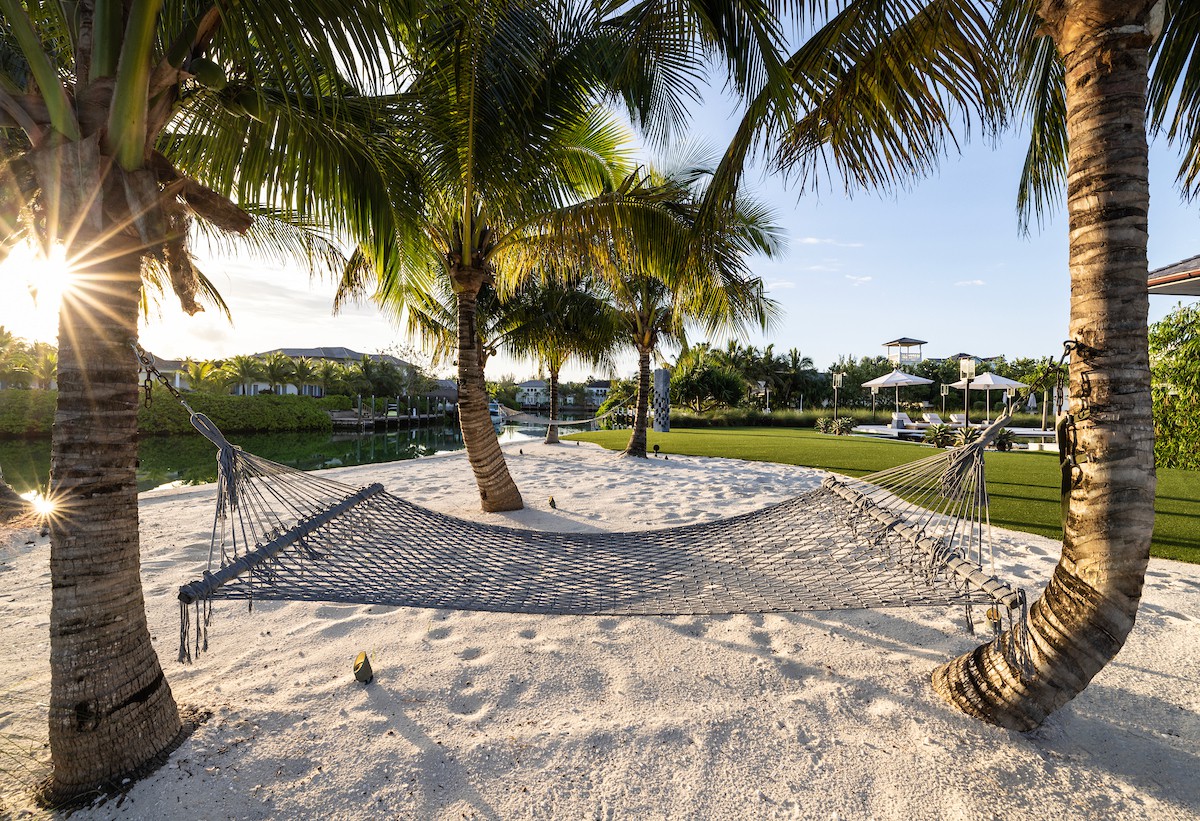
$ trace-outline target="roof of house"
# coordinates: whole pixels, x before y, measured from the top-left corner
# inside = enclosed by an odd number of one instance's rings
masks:
[[[929,343],[926,341],[906,337],[883,343],[885,347],[902,347],[917,346],[927,344]]]
[[[538,380],[529,380],[519,383],[518,384],[518,388],[530,388],[528,389],[544,388],[548,387],[548,383],[544,380]]]
[[[1150,272],[1148,279],[1148,291],[1152,294],[1195,296],[1200,296],[1200,255],[1173,264]]]
[[[585,386],[587,389],[611,389],[611,380],[594,380]]]
[[[413,368],[411,364],[394,356],[386,354],[373,354],[367,355],[345,347],[317,347],[313,348],[278,348],[253,355],[260,358],[276,353],[282,353],[288,357],[330,360],[340,362],[360,362],[364,356],[369,356],[373,361],[386,362],[398,367]]]

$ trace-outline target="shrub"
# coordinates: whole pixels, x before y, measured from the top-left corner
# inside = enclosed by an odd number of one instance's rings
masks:
[[[853,418],[847,417],[840,417],[831,421],[831,432],[837,435],[842,436],[850,434],[856,426],[856,422]]]
[[[328,412],[312,397],[285,395],[230,396],[222,395],[188,394],[185,398],[194,410],[206,414],[223,432],[271,432],[301,430],[332,430],[332,425]],[[187,411],[167,392],[156,386],[149,405],[141,404],[138,413],[138,427],[141,434],[173,434],[193,431]]]
[[[961,446],[972,443],[978,440],[981,434],[980,429],[976,428],[960,428],[955,431],[954,441],[957,446]]]
[[[933,424],[925,429],[924,437],[924,441],[932,444],[937,447],[942,448],[951,445],[955,440],[955,433],[953,428],[947,424]]]
[[[1002,428],[997,433],[993,443],[995,447],[998,451],[1010,451],[1015,441],[1015,434],[1010,430],[1006,428]]]
[[[52,428],[58,391],[48,390],[30,390],[8,389],[0,391],[0,438],[15,438],[49,436]]]

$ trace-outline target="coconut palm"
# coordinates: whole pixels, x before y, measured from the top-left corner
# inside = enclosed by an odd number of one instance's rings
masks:
[[[263,377],[268,384],[272,393],[284,393],[287,385],[293,383],[295,376],[295,365],[292,359],[280,351],[275,351],[260,360]]]
[[[1029,622],[1035,658],[1032,674],[1010,663],[1011,634],[937,670],[933,684],[948,700],[973,715],[1010,728],[1030,729],[1077,694],[1119,650],[1134,623],[1149,553],[1154,486],[1146,336],[1147,116],[1187,149],[1180,178],[1191,192],[1200,184],[1200,124],[1194,11],[1189,4],[1148,0],[1003,0],[998,3],[878,2],[842,0],[827,20],[811,17],[825,7],[815,4],[797,13],[815,33],[787,61],[793,80],[783,89],[770,87],[754,100],[713,186],[714,203],[739,175],[751,148],[778,123],[785,127],[770,144],[780,165],[809,185],[826,169],[836,169],[851,185],[894,186],[933,167],[958,140],[956,122],[994,133],[1017,116],[1030,122],[1032,138],[1020,189],[1023,214],[1041,215],[1065,190],[1070,227],[1071,333],[1070,392],[1075,409],[1089,411],[1077,418],[1079,471],[1070,487],[1063,556],[1042,598],[1033,605]],[[1152,43],[1155,57],[1153,79],[1148,81]]]
[[[293,360],[293,370],[292,377],[297,388],[298,394],[304,394],[304,388],[309,385],[316,384],[318,380],[318,367],[314,361],[307,357],[300,357]]]
[[[0,171],[0,255],[30,236],[46,248],[61,242],[76,273],[60,313],[58,403],[53,445],[51,492],[59,511],[51,526],[52,560],[50,744],[53,773],[46,789],[47,801],[67,800],[130,773],[161,754],[180,737],[182,723],[147,630],[139,572],[136,479],[137,366],[129,344],[135,338],[143,287],[171,289],[189,313],[219,301],[188,253],[189,224],[235,234],[250,231],[253,216],[233,202],[283,202],[304,215],[315,202],[335,202],[350,179],[368,176],[369,162],[331,174],[330,153],[347,148],[336,105],[324,90],[353,91],[335,76],[335,67],[352,65],[380,76],[386,29],[379,5],[338,2],[285,3],[275,0],[228,4],[99,0],[67,5],[26,0],[0,0],[0,123],[4,164]],[[370,184],[355,179],[360,213],[369,209]]]
[[[226,390],[228,383],[228,374],[224,371],[219,363],[211,361],[203,361],[197,362],[188,360],[183,363],[183,373],[189,384],[189,389],[194,392],[213,393]]]
[[[30,373],[39,388],[45,390],[49,390],[57,377],[58,357],[57,348],[47,343],[38,342],[33,345],[33,363],[30,369]]]
[[[550,417],[559,415],[559,375],[567,360],[575,358],[585,363],[611,370],[613,354],[619,342],[618,317],[603,297],[592,290],[588,281],[580,278],[548,277],[525,284],[500,304],[506,346],[513,355],[535,357],[544,365],[549,376]],[[558,426],[552,424],[547,427],[546,444],[559,443]]]
[[[615,260],[597,269],[639,359],[638,393],[631,438],[623,454],[645,459],[650,391],[651,358],[662,344],[685,344],[687,326],[692,323],[711,333],[735,332],[753,323],[765,330],[775,314],[775,303],[765,296],[762,281],[745,273],[746,257],[755,251],[769,255],[777,252],[781,244],[766,208],[744,197],[736,201],[734,210],[719,222],[701,223],[696,220],[709,167],[698,154],[680,154],[677,167],[651,177],[673,196],[673,214],[688,231],[689,243],[672,246],[675,253]]]
[[[450,280],[456,299],[456,340],[460,426],[485,511],[520,509],[523,500],[508,472],[487,409],[487,395],[478,342],[476,315],[480,291],[489,285],[506,294],[545,263],[579,262],[603,250],[596,234],[619,215],[625,224],[641,223],[644,236],[658,236],[660,246],[670,246],[675,224],[657,192],[642,177],[630,176],[625,148],[629,138],[606,104],[620,78],[630,104],[652,110],[679,79],[670,74],[676,64],[649,68],[630,48],[625,28],[602,25],[589,4],[550,5],[521,0],[517,2],[447,3],[396,35],[406,68],[405,81],[388,125],[391,141],[422,161],[395,178],[395,199],[418,203],[423,210],[411,220],[398,220],[387,253],[364,253],[371,266],[350,269],[343,283],[342,297],[371,294],[380,304],[399,306],[408,294],[435,290],[438,277]]]
[[[251,385],[264,377],[263,372],[262,362],[259,358],[248,355],[236,355],[227,360],[222,367],[230,381],[238,385],[238,395],[248,395]]]

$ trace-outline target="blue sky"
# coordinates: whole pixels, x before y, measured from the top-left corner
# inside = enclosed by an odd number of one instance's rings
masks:
[[[751,266],[783,308],[783,319],[769,335],[753,334],[743,341],[760,346],[773,341],[778,352],[797,347],[823,370],[843,355],[858,357],[883,353],[882,343],[904,335],[926,340],[926,356],[945,356],[959,351],[1012,357],[1057,355],[1066,336],[1069,294],[1065,213],[1060,212],[1026,237],[1018,232],[1014,196],[1024,148],[1020,135],[1010,135],[997,149],[978,140],[944,161],[938,173],[886,197],[861,191],[847,198],[836,181],[823,181],[821,193],[799,196],[776,178],[749,177],[759,196],[771,202],[788,239],[788,249],[777,259],[755,259]],[[165,357],[217,358],[280,347],[345,346],[368,352],[397,351],[407,340],[371,306],[352,306],[336,317],[331,316],[333,286],[275,260],[201,258],[201,268],[214,280],[233,310],[233,326],[213,312],[186,318],[169,299],[144,325],[142,339],[149,349]],[[1183,205],[1173,185],[1177,158],[1161,141],[1151,147],[1151,270],[1200,253],[1200,205]],[[27,296],[19,286],[13,295],[0,294],[6,307],[0,321],[22,337],[54,339],[53,317],[19,305]],[[733,129],[726,102],[717,101],[699,109],[691,134],[721,149]],[[489,364],[489,378],[511,373],[519,379],[535,374],[536,365],[499,356]],[[1176,305],[1178,298],[1151,296],[1151,322]],[[636,359],[630,354],[619,362],[617,376],[631,375]],[[564,378],[581,380],[590,370],[568,365]],[[0,288],[15,286],[20,278],[0,277]]]

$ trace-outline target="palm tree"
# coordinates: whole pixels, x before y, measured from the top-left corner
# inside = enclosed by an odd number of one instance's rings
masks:
[[[315,384],[318,380],[318,366],[309,358],[303,356],[293,360],[293,372],[292,377],[297,388],[298,394],[304,394],[304,388],[308,385]]]
[[[592,290],[585,279],[548,277],[524,285],[510,298],[503,301],[500,306],[507,347],[514,356],[535,356],[545,367],[549,376],[550,415],[552,419],[559,415],[559,375],[566,362],[573,357],[591,365],[612,369],[611,357],[619,341],[618,317],[603,297]],[[547,426],[546,444],[559,443],[558,425]]]
[[[753,322],[766,329],[775,311],[775,303],[764,295],[762,280],[745,274],[745,258],[754,251],[773,255],[781,246],[767,211],[761,205],[744,198],[737,200],[733,211],[723,221],[700,224],[695,218],[704,195],[704,180],[709,172],[705,163],[694,156],[682,156],[679,167],[653,178],[663,189],[673,192],[673,213],[689,233],[689,243],[673,246],[674,254],[632,258],[629,262],[614,261],[598,269],[639,359],[638,395],[630,441],[623,453],[627,456],[645,458],[650,392],[650,360],[662,343],[684,344],[686,325],[694,322],[711,333],[739,329]]]
[[[277,351],[269,354],[261,360],[261,365],[263,377],[268,383],[272,393],[283,393],[286,385],[291,384],[295,377],[295,366],[292,359],[280,351]]]
[[[188,381],[191,392],[211,393],[224,390],[228,385],[228,374],[222,368],[220,364],[212,361],[204,361],[196,362],[188,360],[184,362],[183,373]]]
[[[1042,214],[1065,187],[1070,230],[1071,317],[1070,392],[1077,416],[1079,471],[1063,492],[1069,499],[1062,559],[1029,619],[1035,663],[1031,674],[1013,664],[1011,633],[941,668],[933,676],[936,690],[966,712],[1003,726],[1028,730],[1076,695],[1119,650],[1134,623],[1149,554],[1154,487],[1147,349],[1147,99],[1152,124],[1170,124],[1170,135],[1188,149],[1181,178],[1191,191],[1200,183],[1200,98],[1184,90],[1196,84],[1194,13],[1189,4],[1140,0],[1003,0],[999,3],[911,4],[843,0],[827,22],[799,13],[816,33],[786,62],[793,79],[785,88],[768,87],[753,103],[714,185],[714,203],[742,171],[744,161],[763,133],[758,127],[786,124],[775,159],[811,185],[824,168],[836,168],[853,185],[892,186],[935,165],[948,146],[957,144],[953,123],[964,121],[995,133],[1017,114],[1027,117],[1033,134],[1021,186],[1022,213]],[[1151,44],[1156,54],[1153,82],[1148,82]]]
[[[263,378],[262,361],[256,357],[248,355],[235,355],[226,361],[222,367],[230,380],[238,385],[238,395],[248,395],[250,387],[253,383]]]
[[[395,200],[419,203],[423,210],[410,219],[398,220],[386,252],[362,254],[372,267],[351,269],[343,283],[342,297],[363,295],[371,284],[376,301],[399,308],[406,294],[435,290],[438,277],[450,280],[456,300],[456,347],[460,426],[485,511],[518,510],[523,501],[509,474],[487,410],[487,394],[478,341],[476,315],[481,290],[490,285],[503,294],[545,262],[584,259],[597,253],[597,230],[619,211],[627,224],[640,221],[649,236],[652,224],[667,244],[671,220],[654,191],[637,178],[627,178],[626,130],[616,124],[606,104],[619,78],[631,107],[662,108],[676,85],[693,79],[639,60],[623,28],[602,25],[588,4],[554,5],[522,1],[446,4],[396,35],[406,66],[405,81],[389,124],[391,142],[422,161],[395,178]]]
[[[323,395],[328,395],[336,389],[345,385],[348,379],[346,368],[339,363],[329,360],[322,360],[316,364],[315,380],[321,389]]]
[[[58,403],[53,444],[51,492],[59,511],[51,526],[52,558],[50,744],[53,773],[44,795],[50,801],[67,800],[119,779],[158,756],[180,737],[182,723],[147,630],[139,571],[136,465],[137,367],[129,342],[135,340],[143,286],[171,288],[189,313],[219,300],[188,254],[188,225],[194,220],[220,232],[246,233],[253,216],[232,202],[284,202],[301,214],[317,212],[313,202],[333,201],[350,176],[369,176],[359,167],[331,174],[331,155],[346,148],[327,89],[348,90],[336,82],[335,67],[352,65],[379,76],[387,31],[378,5],[337,2],[215,4],[157,0],[145,3],[95,0],[74,5],[0,0],[5,35],[0,38],[0,128],[6,129],[0,173],[0,253],[31,236],[44,247],[65,243],[75,273],[60,313]],[[357,185],[361,212],[369,210],[369,184]]]
[[[58,357],[57,348],[47,343],[38,342],[34,344],[34,362],[31,368],[30,372],[40,389],[46,390],[50,389],[57,376]]]

